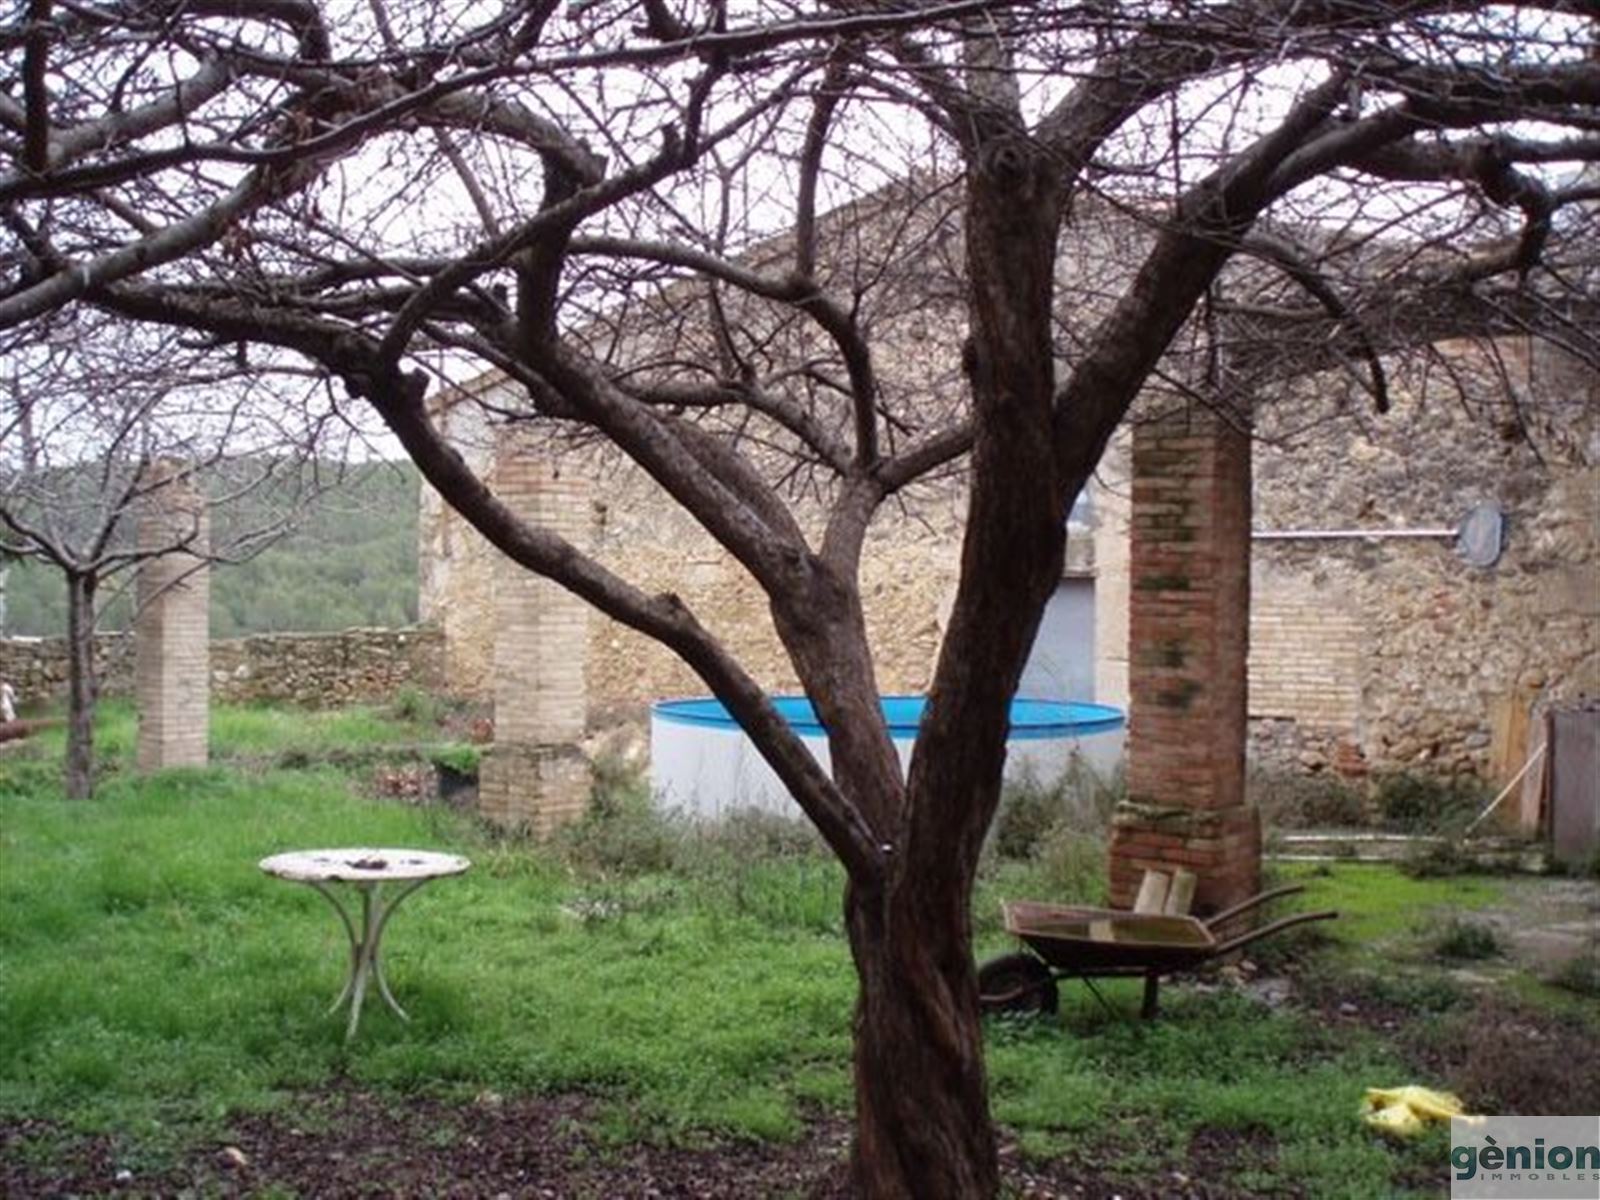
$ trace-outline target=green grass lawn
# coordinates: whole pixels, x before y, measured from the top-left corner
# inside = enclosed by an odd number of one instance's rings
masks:
[[[763,854],[728,836],[677,833],[672,861],[622,857],[607,870],[588,857],[491,837],[464,816],[363,796],[357,776],[332,769],[218,768],[145,777],[114,770],[91,803],[62,800],[53,755],[0,758],[0,1114],[49,1117],[74,1129],[112,1130],[156,1156],[224,1128],[229,1112],[277,1107],[336,1079],[395,1093],[582,1092],[598,1097],[608,1139],[793,1138],[813,1111],[847,1111],[853,975],[839,920],[841,874],[829,860],[795,847]],[[1231,1161],[1213,1183],[1264,1190],[1288,1185],[1314,1196],[1388,1196],[1421,1164],[1444,1161],[1438,1136],[1398,1149],[1369,1134],[1356,1118],[1363,1087],[1416,1081],[1391,1042],[1357,1027],[1332,1031],[1311,1012],[1267,1009],[1229,990],[1165,989],[1161,1020],[1138,1023],[1136,985],[1104,988],[1130,1019],[1108,1019],[1078,985],[1065,985],[1061,1021],[991,1024],[989,1040],[994,1112],[1027,1153],[1091,1163],[1114,1177],[1149,1180],[1186,1167],[1192,1143],[1219,1130],[1261,1135],[1266,1150]],[[343,1043],[343,1021],[325,1014],[345,971],[343,931],[314,892],[261,875],[255,862],[282,849],[353,844],[420,846],[468,854],[477,864],[467,876],[430,884],[397,915],[386,944],[389,979],[415,1019],[407,1026],[370,1003],[355,1044]],[[1343,866],[1308,879],[1307,903],[1343,909],[1333,944],[1369,954],[1435,908],[1490,902],[1493,882],[1405,879],[1391,870]],[[295,747],[418,739],[424,731],[371,712],[318,716],[225,709],[212,726],[220,753],[278,753]],[[1008,949],[996,913],[1001,896],[1093,899],[1098,876],[1010,862],[987,871],[974,908],[982,953]],[[101,744],[113,758],[127,742],[126,712],[110,711]]]
[[[396,747],[414,748],[440,742],[438,727],[422,715],[408,716],[370,705],[311,711],[263,705],[213,704],[209,724],[209,743],[213,757],[220,760],[283,758],[316,758],[333,754],[345,755]],[[132,766],[136,734],[136,713],[130,701],[115,699],[99,703],[95,728],[96,758],[103,770],[121,770]],[[46,756],[60,756],[65,742],[64,728],[49,729],[37,737],[35,750]]]

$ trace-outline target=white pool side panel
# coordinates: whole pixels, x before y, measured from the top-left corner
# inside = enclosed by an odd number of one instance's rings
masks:
[[[794,819],[804,816],[777,777],[742,730],[730,720],[686,722],[671,715],[671,702],[653,708],[651,724],[651,783],[659,805],[711,820],[739,809],[754,809]],[[1009,741],[1005,774],[1008,782],[1030,776],[1039,782],[1054,782],[1073,765],[1075,756],[1102,777],[1112,775],[1122,760],[1126,740],[1120,712],[1102,706],[1070,705],[1079,712],[1093,710],[1093,720],[1056,724],[1046,732],[1015,736]],[[791,720],[817,761],[832,773],[826,735],[817,726]],[[903,773],[908,768],[916,733],[891,727]]]

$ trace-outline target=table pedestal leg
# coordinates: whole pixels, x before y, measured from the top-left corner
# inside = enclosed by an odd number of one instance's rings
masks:
[[[341,991],[329,1010],[329,1015],[336,1013],[348,1000],[350,1011],[346,1034],[346,1041],[354,1039],[369,984],[376,983],[379,994],[397,1016],[404,1021],[410,1021],[409,1016],[394,998],[383,972],[380,952],[382,935],[390,917],[402,901],[418,889],[427,880],[415,880],[386,903],[379,882],[358,884],[362,907],[359,931],[346,908],[331,888],[320,882],[310,884],[327,899],[337,913],[346,932],[350,948],[349,975]]]

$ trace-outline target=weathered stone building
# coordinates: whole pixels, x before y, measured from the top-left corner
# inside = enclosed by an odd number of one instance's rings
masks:
[[[1045,616],[1023,691],[1131,707],[1135,745],[1171,716],[1184,753],[1133,771],[1129,795],[1165,823],[1179,807],[1192,827],[1175,843],[1130,810],[1122,824],[1153,853],[1126,854],[1116,896],[1146,861],[1191,862],[1216,881],[1209,903],[1250,887],[1260,831],[1242,796],[1245,741],[1259,762],[1291,771],[1497,773],[1521,764],[1516,731],[1534,707],[1600,687],[1594,377],[1509,343],[1492,360],[1460,346],[1437,347],[1421,369],[1391,364],[1392,411],[1379,417],[1344,376],[1312,376],[1294,387],[1255,388],[1232,448],[1216,460],[1219,491],[1194,494],[1164,514],[1149,464],[1184,449],[1197,415],[1139,468],[1132,429],[1113,443],[1070,528],[1067,572]],[[863,277],[875,284],[855,293],[871,326],[884,403],[932,428],[960,413],[963,323],[956,303],[960,232],[934,190],[888,190],[822,220],[821,270],[848,291]],[[596,556],[641,589],[677,593],[770,691],[797,687],[757,586],[686,514],[636,469],[551,431],[537,453],[591,481]],[[863,558],[863,599],[884,693],[922,691],[933,665],[958,575],[963,505],[961,476],[957,471],[899,497],[876,517]],[[578,336],[637,383],[700,381],[725,351],[701,328],[727,321],[770,369],[836,353],[790,310],[730,294],[717,321],[705,321],[705,288],[670,272]],[[421,615],[443,627],[451,688],[483,696],[494,690],[495,554],[425,488],[421,526]],[[650,640],[592,613],[585,636],[543,650],[584,660],[587,722],[642,718],[650,700],[704,691],[686,667]],[[1070,363],[1075,333],[1117,289],[1151,227],[1137,212],[1076,210],[1060,270],[1098,285],[1078,290],[1057,345]],[[518,406],[502,379],[436,398],[435,417],[478,472],[493,481],[502,414]],[[1183,555],[1180,538],[1205,546],[1221,511],[1237,517],[1182,602],[1149,604],[1162,555]],[[1505,516],[1505,550],[1492,565],[1473,567],[1454,551],[1452,531],[1471,506],[1489,503]],[[829,471],[810,472],[802,445],[790,489],[802,526],[821,527]],[[788,250],[781,237],[750,252],[744,264],[782,273]],[[1149,396],[1133,425],[1170,413],[1182,386]],[[1147,615],[1135,643],[1175,661],[1130,661],[1130,624]],[[703,419],[725,437],[745,436],[710,405]],[[1146,530],[1146,565],[1135,571],[1129,531]],[[764,428],[754,445],[784,451],[785,430]],[[837,420],[837,406],[802,392],[815,411]],[[1221,603],[1211,612],[1206,589],[1226,577]]]
[[[1497,735],[1512,711],[1600,690],[1600,403],[1593,375],[1506,347],[1527,428],[1509,429],[1512,412],[1500,395],[1475,400],[1448,386],[1404,380],[1384,417],[1313,389],[1309,399],[1276,399],[1258,409],[1254,442],[1253,529],[1259,534],[1353,535],[1257,538],[1252,546],[1249,693],[1251,752],[1262,761],[1300,770],[1491,772]],[[599,558],[642,588],[678,592],[771,690],[794,690],[797,681],[770,627],[761,592],[688,516],[638,472],[610,464],[592,450],[575,450],[563,461],[594,481],[588,508]],[[953,483],[879,517],[864,556],[864,596],[884,692],[915,692],[926,686],[958,569],[962,500]],[[1092,646],[1092,669],[1075,676],[1075,698],[1128,705],[1128,437],[1109,452],[1069,538],[1069,570],[1054,608],[1079,626],[1064,634],[1076,656]],[[424,487],[421,529],[421,613],[444,631],[448,687],[486,697],[493,677],[495,552]],[[657,643],[592,613],[585,642],[589,721],[639,716],[650,700],[704,691],[687,668]],[[1390,530],[1453,530],[1473,504],[1496,503],[1505,514],[1504,552],[1492,567],[1471,567],[1451,536],[1384,538]],[[477,469],[493,475],[494,427],[477,405],[457,402],[440,416]]]
[[[770,627],[760,590],[710,536],[648,478],[589,450],[574,450],[562,458],[563,468],[590,480],[590,495],[581,501],[593,523],[593,554],[609,567],[647,591],[675,591],[722,638],[758,679],[776,692],[796,689],[792,668]],[[868,622],[879,650],[878,677],[884,692],[917,692],[926,685],[951,599],[958,567],[962,506],[961,490],[954,486],[924,492],[916,509],[894,509],[874,526],[864,555],[863,584]],[[445,631],[447,686],[459,694],[488,698],[493,692],[497,553],[424,486],[420,527],[419,606],[421,617]],[[592,721],[634,716],[652,699],[701,693],[704,689],[685,664],[656,642],[594,612],[586,636],[588,710]],[[496,430],[477,405],[457,400],[436,414],[468,461],[491,481],[495,476]],[[1071,571],[1076,578],[1091,572],[1095,545],[1086,527],[1073,542]],[[820,509],[810,508],[811,524],[820,522]]]

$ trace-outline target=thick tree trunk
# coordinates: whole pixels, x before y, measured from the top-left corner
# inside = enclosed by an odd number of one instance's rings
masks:
[[[94,597],[98,580],[93,574],[68,573],[68,713],[64,787],[68,799],[88,799],[93,793],[94,715],[98,689],[94,659]]]
[[[1055,462],[1051,434],[1054,369],[1050,336],[1058,210],[1054,189],[1056,165],[1021,136],[1001,135],[970,157],[966,217],[971,324],[966,363],[978,418],[960,584],[934,677],[882,883],[857,883],[846,908],[860,987],[855,1032],[857,1131],[852,1173],[858,1193],[876,1200],[986,1200],[998,1193],[998,1150],[989,1111],[970,924],[971,894],[983,838],[998,804],[1008,724],[1007,712],[1046,602],[1061,577],[1065,510],[1082,477],[1064,477]]]
[[[853,889],[847,901],[848,928],[860,984],[855,1023],[856,1136],[851,1166],[853,1191],[872,1200],[983,1200],[998,1193],[997,1145],[989,1114],[976,981],[973,968],[966,894],[956,898],[902,885],[889,894]]]

